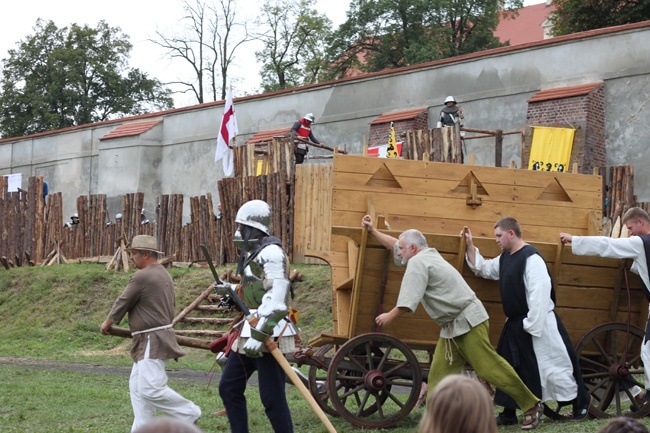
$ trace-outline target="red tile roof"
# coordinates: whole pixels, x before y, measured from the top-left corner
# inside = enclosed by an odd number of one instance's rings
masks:
[[[586,95],[602,84],[601,82],[576,86],[547,89],[540,91],[527,101],[528,103],[535,102],[579,96]]]
[[[292,128],[288,127],[286,128],[270,130],[260,131],[256,133],[247,140],[246,143],[259,143],[272,141],[273,137],[279,136],[283,136]]]
[[[141,134],[151,129],[158,124],[162,122],[162,120],[153,120],[155,121],[141,122],[136,122],[121,124],[116,128],[100,138],[100,140],[104,140],[132,136],[136,136]]]
[[[512,46],[532,42],[544,40],[544,29],[542,25],[549,16],[557,7],[553,4],[549,6],[544,2],[539,4],[529,6],[518,9],[518,15],[513,18],[505,18],[503,15],[493,35],[503,42],[509,41],[511,47]]]
[[[410,110],[395,112],[384,114],[378,117],[370,123],[371,125],[411,119],[415,118],[426,110],[426,108],[418,108]]]

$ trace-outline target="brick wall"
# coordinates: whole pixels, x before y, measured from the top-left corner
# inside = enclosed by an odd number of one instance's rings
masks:
[[[402,134],[411,130],[428,129],[428,111],[425,111],[413,118],[394,121],[393,125],[395,129],[396,137],[397,142],[403,141]],[[371,124],[369,133],[368,146],[369,147],[386,144],[388,143],[390,132],[390,122],[385,123]]]
[[[522,151],[522,167],[528,166],[532,141],[533,126],[542,126],[566,128],[574,128],[575,132],[569,169],[574,163],[578,163],[580,173],[592,173],[592,168],[604,166],[606,161],[604,123],[604,85],[601,84],[585,95],[574,96],[528,103],[526,137]]]

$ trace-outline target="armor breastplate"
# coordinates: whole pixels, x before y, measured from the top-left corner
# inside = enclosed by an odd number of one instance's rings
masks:
[[[242,287],[244,294],[244,301],[247,307],[251,309],[257,309],[261,305],[264,294],[273,288],[273,284],[274,278],[280,278],[284,277],[288,280],[290,269],[288,259],[281,249],[277,248],[265,249],[265,254],[260,254],[261,250],[249,252],[247,258],[248,264],[244,269]],[[250,259],[250,254],[255,254],[254,258]]]

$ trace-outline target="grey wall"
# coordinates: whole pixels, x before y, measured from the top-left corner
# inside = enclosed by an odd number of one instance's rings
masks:
[[[606,141],[608,165],[635,164],[635,191],[640,201],[650,201],[650,157],[648,138],[650,134],[650,107],[648,103],[650,79],[650,22],[553,39],[539,43],[490,51],[386,73],[381,73],[273,94],[235,99],[235,105],[240,134],[236,143],[241,143],[258,131],[288,127],[306,112],[313,112],[317,119],[313,133],[329,146],[344,146],[352,153],[360,153],[371,121],[383,113],[428,106],[430,127],[434,127],[442,102],[447,95],[454,95],[465,110],[465,126],[481,129],[520,130],[526,126],[527,100],[539,90],[599,82],[605,82]],[[221,164],[213,161],[216,144],[216,134],[224,106],[217,103],[151,114],[164,120],[140,136],[98,140],[128,119],[16,139],[0,140],[0,174],[23,173],[23,183],[30,175],[44,175],[52,191],[64,192],[64,213],[73,213],[78,194],[108,194],[111,215],[121,210],[120,195],[136,191],[145,193],[147,217],[153,217],[156,197],[161,194],[183,194],[187,197],[209,193],[218,201],[217,182],[223,175]],[[471,140],[466,142],[466,152],[475,154],[479,165],[494,165],[493,140]],[[511,160],[520,165],[520,137],[516,135],[504,137],[503,164]],[[184,212],[187,218],[190,209],[186,204]]]

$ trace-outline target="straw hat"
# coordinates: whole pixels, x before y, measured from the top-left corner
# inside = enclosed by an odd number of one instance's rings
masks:
[[[138,235],[133,238],[130,247],[125,249],[128,253],[134,250],[142,250],[154,252],[160,254],[165,254],[157,249],[157,241],[155,237],[148,235]]]

